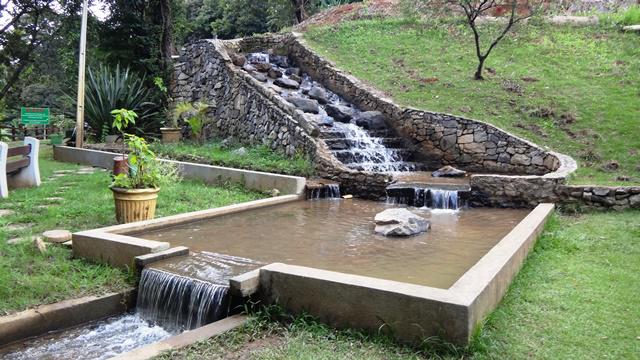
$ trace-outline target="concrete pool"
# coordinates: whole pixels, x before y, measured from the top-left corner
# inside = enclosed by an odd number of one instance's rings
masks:
[[[382,238],[373,234],[373,216],[392,204],[359,200],[322,200],[302,201],[297,195],[268,199],[136,223],[120,225],[76,233],[73,238],[74,255],[121,266],[133,266],[134,259],[142,260],[144,268],[229,286],[231,295],[251,296],[265,304],[277,304],[294,313],[308,313],[333,326],[388,331],[400,341],[417,343],[434,336],[459,345],[467,344],[474,330],[486,315],[497,306],[554,209],[554,204],[542,204],[531,210],[472,208],[446,212],[416,208],[410,209],[430,220],[433,228],[427,233],[407,238]],[[191,254],[185,256],[187,246]]]

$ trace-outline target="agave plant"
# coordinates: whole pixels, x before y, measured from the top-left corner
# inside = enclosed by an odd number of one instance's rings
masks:
[[[87,122],[96,133],[98,140],[115,131],[111,126],[113,120],[112,109],[129,109],[139,114],[134,126],[130,129],[137,133],[157,133],[161,121],[157,105],[153,102],[154,94],[150,88],[145,85],[145,76],[139,76],[126,68],[122,69],[119,65],[114,68],[102,65],[88,71],[88,79],[85,102],[85,118]]]

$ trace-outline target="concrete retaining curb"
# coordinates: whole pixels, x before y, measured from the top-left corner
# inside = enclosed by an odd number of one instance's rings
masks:
[[[112,293],[100,296],[90,296],[77,299],[67,300],[52,304],[44,305],[15,314],[0,318],[0,346],[28,338],[41,335],[54,330],[62,330],[70,327],[120,314],[135,306],[135,289],[129,289],[118,293]]]
[[[269,191],[276,188],[284,195],[292,194],[300,195],[304,193],[306,178],[240,169],[170,160],[160,160],[168,163],[177,164],[184,178],[200,180],[210,184],[221,184],[227,182],[239,183],[249,189],[260,191]],[[109,169],[113,169],[113,158],[120,154],[110,152],[61,146],[54,146],[54,159],[58,161],[76,163]]]

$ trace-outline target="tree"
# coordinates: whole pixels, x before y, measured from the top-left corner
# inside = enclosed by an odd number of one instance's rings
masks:
[[[475,51],[478,60],[478,64],[474,75],[474,79],[479,80],[483,80],[483,71],[485,62],[491,53],[498,44],[515,25],[529,18],[535,14],[539,6],[546,1],[540,0],[506,0],[502,1],[492,0],[444,0],[445,4],[456,6],[462,9],[464,13],[466,23],[471,29],[474,35]],[[507,16],[505,23],[492,40],[487,48],[483,51],[481,36],[478,26],[478,18],[488,13],[503,14]]]
[[[0,90],[0,101],[4,98],[18,81],[23,73],[33,61],[34,52],[46,38],[50,37],[55,32],[57,21],[56,17],[57,13],[53,8],[58,4],[51,0],[27,0],[13,1],[7,0],[0,3],[0,9],[2,16],[2,23],[0,27],[0,62],[9,70],[2,80],[2,86]]]

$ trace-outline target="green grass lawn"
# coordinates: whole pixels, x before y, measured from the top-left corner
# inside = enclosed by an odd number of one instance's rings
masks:
[[[49,147],[43,147],[40,163],[40,169],[43,182],[40,187],[12,190],[8,199],[0,199],[0,209],[9,209],[15,211],[14,215],[0,218],[0,314],[24,309],[31,306],[53,302],[68,298],[101,293],[130,286],[133,280],[127,272],[106,266],[91,264],[85,261],[71,258],[71,250],[49,244],[46,254],[39,253],[30,241],[13,245],[7,244],[7,240],[18,237],[29,238],[51,229],[83,230],[115,224],[114,206],[111,192],[108,188],[110,177],[105,171],[92,174],[71,174],[50,179],[54,170],[76,170],[80,166],[53,161]],[[237,203],[262,198],[262,194],[249,191],[236,186],[214,187],[193,180],[163,187],[159,195],[157,217]],[[9,229],[9,225],[31,224],[27,229],[15,231]],[[61,201],[45,201],[49,197],[61,197]],[[50,203],[48,208],[38,207]],[[69,189],[59,189],[65,186]]]
[[[245,327],[176,352],[164,354],[163,359],[238,358],[267,359],[407,359],[415,358],[482,359],[637,359],[640,346],[640,301],[639,297],[640,281],[636,273],[640,267],[640,211],[629,211],[621,213],[592,213],[575,216],[554,215],[499,307],[490,315],[468,348],[427,345],[423,348],[414,349],[396,345],[383,336],[373,336],[354,331],[340,331],[331,329],[304,317],[281,323],[270,321],[273,314],[254,314],[251,322]]]
[[[152,144],[153,150],[163,157],[172,159],[204,163],[214,165],[268,172],[302,176],[309,176],[313,174],[313,165],[309,159],[302,155],[297,155],[293,158],[288,158],[282,154],[278,153],[265,146],[245,146],[246,154],[238,154],[233,152],[241,146],[230,148],[223,148],[219,141],[213,141],[202,145],[186,142],[182,142],[175,144],[162,144],[158,142]]]
[[[501,42],[488,59],[484,82],[471,80],[476,64],[472,35],[465,25],[449,23],[439,25],[394,19],[345,22],[335,26],[312,29],[304,35],[311,46],[321,54],[358,78],[387,93],[401,105],[454,114],[486,121],[557,151],[572,155],[581,166],[570,182],[578,184],[640,184],[640,36],[605,27],[555,27],[533,24],[520,27]],[[602,171],[602,165],[611,160],[619,162],[617,171]],[[632,178],[630,182],[617,180],[619,176]]]

